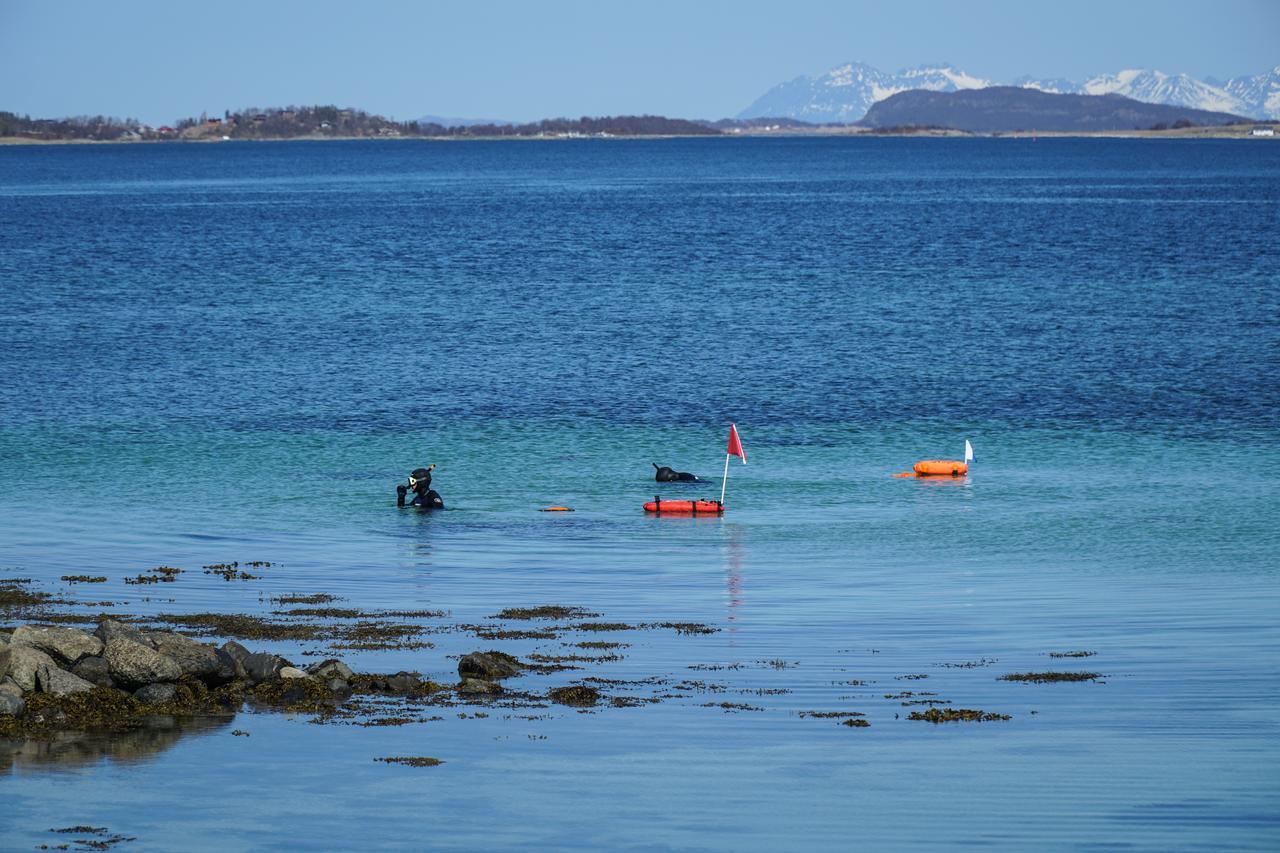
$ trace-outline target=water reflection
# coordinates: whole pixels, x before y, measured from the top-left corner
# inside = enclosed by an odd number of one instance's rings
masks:
[[[208,734],[227,727],[235,717],[230,715],[183,718],[158,715],[146,718],[144,727],[126,732],[59,732],[52,740],[0,739],[0,774],[28,768],[45,768],[49,765],[82,766],[96,764],[104,759],[126,763],[146,760],[171,747],[185,736]]]

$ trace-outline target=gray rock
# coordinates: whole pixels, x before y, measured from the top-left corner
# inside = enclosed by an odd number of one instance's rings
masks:
[[[9,634],[4,632],[0,632],[0,646],[8,645],[9,639]]]
[[[350,685],[346,680],[335,677],[330,679],[326,682],[326,686],[329,691],[335,693],[346,693],[350,691]]]
[[[459,684],[456,689],[459,694],[470,695],[496,695],[503,693],[503,688],[498,683],[482,679],[470,678],[464,678]]]
[[[402,671],[384,679],[386,689],[391,692],[401,694],[412,693],[421,683],[420,673]]]
[[[157,682],[177,681],[181,676],[182,670],[174,660],[146,646],[128,639],[114,639],[106,644],[105,655],[111,677],[121,684],[130,687],[138,687]]]
[[[39,690],[45,693],[62,696],[85,692],[94,689],[94,685],[87,681],[71,673],[54,666],[47,666],[40,669],[37,674],[37,682]]]
[[[249,655],[242,663],[249,680],[255,684],[270,680],[278,676],[280,670],[290,665],[288,661],[277,655],[264,652]]]
[[[38,649],[68,664],[73,664],[84,657],[101,654],[103,642],[98,638],[85,632],[70,628],[60,627],[43,627],[24,625],[15,630],[10,639],[10,646],[24,646]]]
[[[293,679],[306,678],[307,674],[301,670],[291,666],[286,666],[279,669],[278,676],[282,679]]]
[[[221,651],[229,655],[243,665],[245,661],[251,654],[244,646],[234,641],[227,641],[220,648]]]
[[[464,679],[473,678],[482,680],[507,678],[519,674],[521,667],[517,658],[501,652],[489,651],[487,652],[473,652],[461,658],[458,665],[459,675]]]
[[[311,674],[323,679],[339,678],[345,681],[349,681],[355,673],[339,659],[329,659],[313,665],[306,670]]]
[[[236,680],[245,680],[247,676],[242,663],[223,648],[219,648],[216,653],[219,664],[217,672],[208,679],[209,683],[215,685],[224,684]]]
[[[21,696],[15,696],[7,692],[0,692],[0,716],[6,715],[19,716],[25,711],[25,703]]]
[[[51,656],[38,649],[22,646],[8,645],[0,649],[0,675],[6,675],[25,692],[35,691],[37,674],[42,667],[56,667],[57,665]]]
[[[136,700],[148,705],[161,705],[172,700],[176,692],[175,685],[167,683],[153,683],[140,688],[132,694]]]
[[[101,621],[97,627],[95,634],[105,645],[115,639],[126,639],[140,644],[149,648],[154,648],[153,644],[143,631],[131,625],[116,620],[106,619]]]
[[[73,674],[97,686],[104,687],[112,687],[116,684],[109,674],[109,668],[105,659],[101,657],[86,657],[77,663],[71,670]]]
[[[2,682],[0,682],[0,694],[6,694],[14,696],[21,697],[23,693],[22,689],[15,683],[8,679],[6,679]]]
[[[180,667],[184,675],[191,675],[207,681],[215,679],[219,672],[221,665],[217,651],[214,647],[202,644],[188,637],[172,633],[153,632],[148,635],[158,652],[174,660]]]

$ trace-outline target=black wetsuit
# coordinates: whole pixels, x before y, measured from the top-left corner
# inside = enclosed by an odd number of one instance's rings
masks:
[[[407,505],[430,509],[444,509],[443,501],[440,495],[430,488],[429,475],[424,479],[419,479],[414,489],[415,497],[406,504],[406,499],[409,491],[407,487],[402,484],[397,486],[397,506],[402,507]]]

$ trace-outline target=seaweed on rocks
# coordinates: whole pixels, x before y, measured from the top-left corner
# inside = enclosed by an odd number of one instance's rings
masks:
[[[393,756],[391,757],[385,757],[375,758],[374,761],[392,764],[401,764],[414,767],[432,767],[440,765],[444,763],[442,760],[431,757],[420,756],[412,757],[401,757]]]
[[[554,703],[577,707],[590,707],[596,705],[601,700],[601,694],[596,688],[584,685],[573,685],[565,687],[554,688],[549,691],[549,697]]]
[[[278,604],[317,604],[330,603],[334,601],[341,600],[336,596],[325,593],[312,593],[310,594],[291,594],[270,598],[272,602]]]
[[[65,575],[60,577],[60,580],[69,583],[105,583],[108,579],[104,576],[76,575]]]
[[[577,607],[554,605],[543,605],[534,607],[522,608],[506,608],[490,618],[508,620],[559,619],[586,619],[598,617],[599,614]]]
[[[918,711],[912,712],[908,715],[908,720],[926,721],[935,724],[950,722],[967,721],[981,722],[990,721],[1003,721],[1011,719],[1010,715],[996,713],[979,710],[959,708],[938,708],[934,707],[922,712]]]
[[[1094,656],[1098,653],[1094,651],[1083,651],[1051,652],[1048,653],[1049,657],[1054,658],[1085,658]]]
[[[252,640],[314,640],[322,637],[323,627],[314,624],[275,622],[247,615],[212,613],[197,613],[193,614],[159,614],[153,621],[184,627],[204,636],[216,636]]]
[[[1101,674],[1093,672],[1066,672],[1048,671],[1044,672],[1013,673],[998,677],[1000,681],[1042,683],[1095,681],[1100,678]]]
[[[839,724],[848,727],[866,728],[871,725],[867,720],[859,718],[845,719]]]

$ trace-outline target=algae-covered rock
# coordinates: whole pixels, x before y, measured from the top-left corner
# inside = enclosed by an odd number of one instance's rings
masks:
[[[110,619],[104,619],[97,626],[95,634],[105,645],[116,639],[127,639],[150,648],[154,647],[152,642],[143,631],[129,624]]]
[[[151,683],[177,681],[182,675],[181,667],[173,660],[151,648],[131,640],[119,638],[107,642],[104,655],[112,678],[127,687],[140,687]]]
[[[600,692],[595,688],[583,685],[573,685],[554,689],[549,692],[549,696],[552,701],[561,704],[578,707],[587,707],[594,706],[600,699]]]
[[[113,687],[115,683],[110,675],[108,666],[105,658],[94,656],[84,658],[75,665],[71,670],[73,674],[97,686],[104,687]]]
[[[221,667],[221,663],[216,649],[179,634],[164,632],[151,632],[148,637],[154,644],[156,651],[170,658],[176,662],[184,675],[189,675],[208,681],[218,679]]]
[[[496,682],[483,679],[471,678],[464,678],[458,685],[456,689],[459,694],[466,695],[496,695],[503,693],[503,688]]]
[[[338,678],[348,682],[355,673],[339,659],[329,659],[310,666],[307,671],[311,674],[324,680]]]
[[[90,691],[94,689],[95,685],[69,672],[53,666],[47,666],[40,669],[37,674],[37,685],[40,692],[61,696]]]
[[[176,685],[169,683],[153,683],[142,687],[133,693],[133,697],[144,704],[153,706],[167,703],[174,699],[177,692]]]
[[[458,666],[459,675],[464,679],[500,679],[514,676],[520,673],[520,664],[517,658],[505,653],[491,650],[486,652],[474,652],[466,655],[460,659]]]
[[[250,681],[257,684],[270,680],[278,676],[280,670],[290,665],[288,661],[281,657],[270,653],[260,652],[249,655],[241,662]]]
[[[38,671],[44,667],[56,667],[57,665],[51,656],[38,649],[24,646],[8,645],[0,650],[0,676],[8,676],[25,694],[35,690]]]
[[[103,647],[102,640],[85,632],[70,628],[23,625],[15,630],[10,639],[10,646],[25,646],[38,649],[68,664],[74,664],[82,658],[100,654]]]

